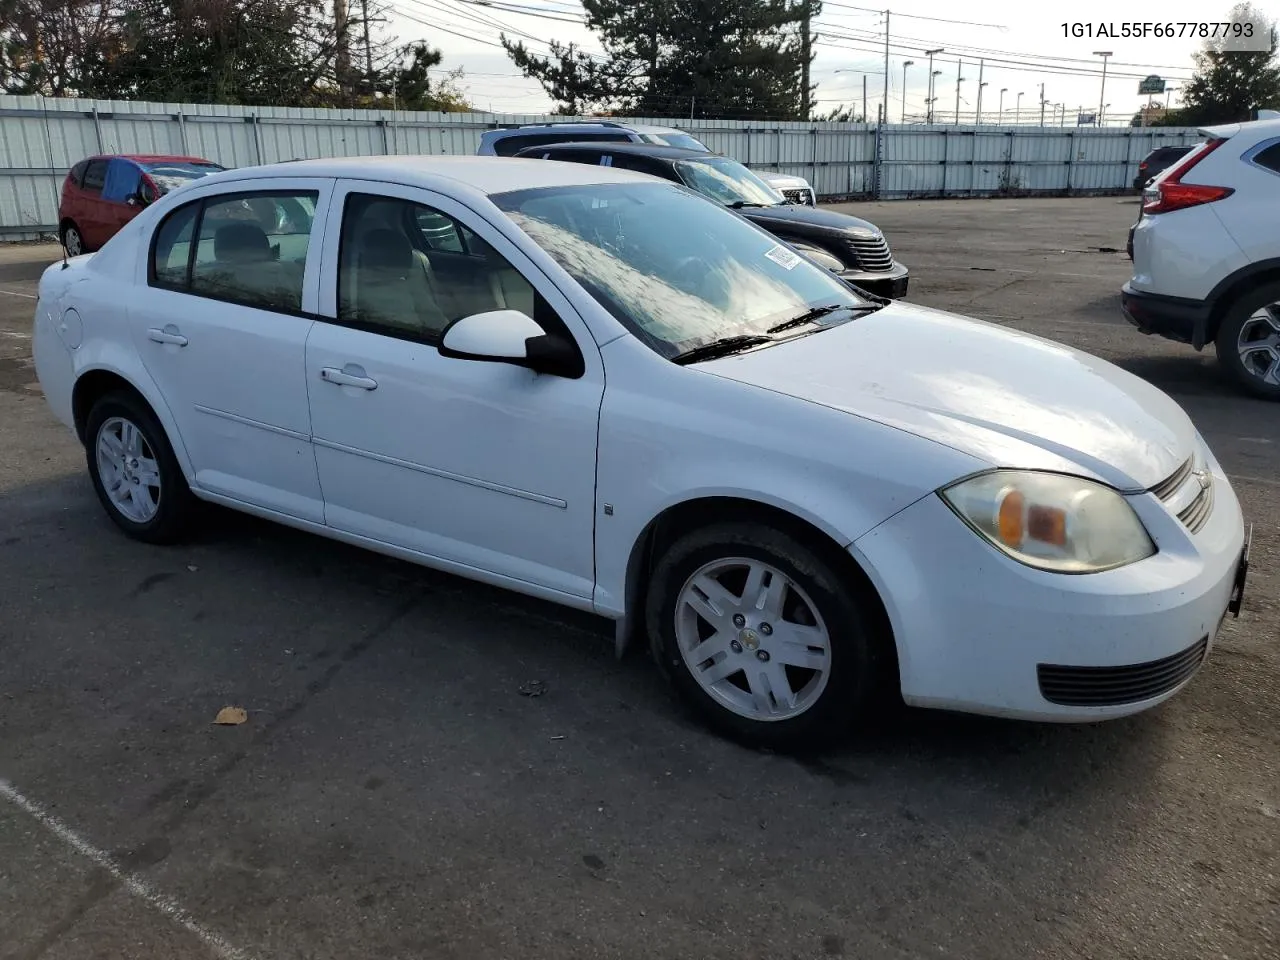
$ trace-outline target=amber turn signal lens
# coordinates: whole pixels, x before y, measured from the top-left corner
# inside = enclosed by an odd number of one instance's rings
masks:
[[[1031,539],[1061,547],[1066,545],[1066,516],[1064,510],[1043,506],[1032,506],[1027,513],[1027,533]]]
[[[1025,499],[1022,493],[1016,490],[1011,490],[1001,500],[998,512],[998,533],[1002,542],[1011,547],[1020,547],[1023,541],[1024,531],[1023,524]]]

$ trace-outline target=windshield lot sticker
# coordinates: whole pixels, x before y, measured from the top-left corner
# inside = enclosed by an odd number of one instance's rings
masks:
[[[789,271],[793,269],[802,259],[794,252],[781,245],[776,245],[764,254],[765,256]]]

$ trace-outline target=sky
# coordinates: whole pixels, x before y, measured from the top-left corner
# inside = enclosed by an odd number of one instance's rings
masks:
[[[935,55],[935,122],[955,122],[958,76],[960,121],[974,123],[982,78],[982,122],[995,123],[1002,105],[1005,122],[1013,122],[1019,104],[1022,123],[1039,123],[1042,82],[1046,123],[1076,123],[1078,109],[1094,114],[1104,103],[1111,122],[1125,122],[1148,98],[1137,93],[1140,78],[1155,74],[1172,89],[1172,106],[1180,104],[1178,89],[1193,75],[1192,55],[1203,41],[1186,37],[1098,37],[1099,25],[1118,30],[1122,23],[1198,23],[1230,15],[1231,0],[1166,0],[1158,4],[1089,0],[1060,4],[992,0],[983,5],[960,5],[951,0],[905,0],[889,7],[889,107],[890,122],[923,118],[928,105],[928,49],[944,49]],[[537,83],[521,76],[497,42],[501,32],[520,37],[536,52],[546,52],[548,39],[577,43],[588,51],[601,52],[600,44],[582,24],[578,0],[387,0],[388,30],[402,41],[425,40],[445,55],[437,76],[460,66],[465,70],[465,89],[478,108],[503,113],[544,113],[553,105]],[[873,120],[884,97],[885,13],[849,0],[827,0],[812,29],[818,35],[812,74],[818,113],[845,106],[861,112],[865,73],[868,111]],[[1272,18],[1280,16],[1280,0],[1261,0],[1254,8]],[[1110,52],[1104,89],[1101,52]],[[1081,37],[1073,36],[1076,23],[1085,28]]]

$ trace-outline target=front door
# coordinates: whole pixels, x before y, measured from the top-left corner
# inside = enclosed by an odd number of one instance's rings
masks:
[[[338,530],[408,549],[465,573],[484,571],[510,586],[589,602],[594,584],[593,528],[597,431],[603,388],[603,364],[588,330],[560,292],[500,232],[462,205],[436,193],[384,184],[352,182],[338,187],[325,243],[321,314],[306,344],[306,375],[310,390],[313,439],[328,524]],[[547,329],[569,334],[582,352],[587,372],[577,380],[540,374],[513,365],[443,358],[436,348],[445,325],[461,316],[503,308],[522,310]]]
[[[161,222],[147,263],[142,296],[129,308],[134,340],[145,364],[170,407],[195,472],[195,483],[203,490],[292,517],[323,524],[323,506],[310,439],[310,417],[304,368],[305,342],[314,320],[324,210],[333,186],[331,179],[254,181],[254,191],[234,190],[234,184],[178,207]]]

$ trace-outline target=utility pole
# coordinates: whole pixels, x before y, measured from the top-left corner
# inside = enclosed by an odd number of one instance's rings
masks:
[[[371,97],[374,93],[373,64],[371,41],[370,21],[368,0],[361,0],[366,61],[366,74],[365,78],[368,91]]]
[[[868,122],[867,105],[867,76],[865,71],[862,76],[862,122],[864,123]]]
[[[904,76],[902,91],[902,104],[901,123],[905,125],[906,90],[907,88],[907,68],[915,64],[913,60],[906,60],[903,64],[903,78]]]
[[[339,90],[340,101],[345,105],[350,105],[350,67],[349,26],[347,0],[334,0],[334,18],[336,47],[335,58],[335,77]]]
[[[926,122],[932,125],[934,114],[934,109],[935,73],[932,66],[934,54],[944,52],[943,47],[930,50],[923,51],[929,57],[928,64],[929,75],[928,80],[928,101]]]
[[[976,108],[976,125],[980,126],[982,122],[982,104],[983,88],[988,84],[982,79],[984,70],[984,61],[980,59],[980,68],[978,82],[978,90]]]
[[[801,55],[802,59],[802,92],[801,105],[802,115],[805,120],[810,120],[812,107],[810,83],[811,41],[811,18],[812,0],[802,0],[803,4],[802,30],[803,34]]]
[[[1024,94],[1021,90],[1017,95],[1015,113],[1015,124],[1020,124],[1020,117],[1021,107],[1020,108],[1021,98]]]
[[[884,67],[883,120],[887,125],[889,104],[889,94],[890,88],[889,83],[890,11],[885,10],[885,34]]]
[[[1094,55],[1102,57],[1103,61],[1101,87],[1099,103],[1099,111],[1097,125],[1101,125],[1103,112],[1105,108],[1104,104],[1105,98],[1105,87],[1107,66],[1108,58],[1113,54],[1109,51],[1093,51]]]
[[[1044,111],[1046,103],[1044,95],[1044,90],[1045,84],[1042,82],[1040,86],[1040,126],[1044,127]]]
[[[960,95],[961,83],[964,79],[962,75],[963,64],[963,60],[958,60],[957,73],[956,95],[955,118],[955,123],[957,126],[959,122],[960,102]]]
[[[1003,97],[1009,88],[1001,88],[999,98],[999,119],[998,121],[999,125],[1003,125]]]

